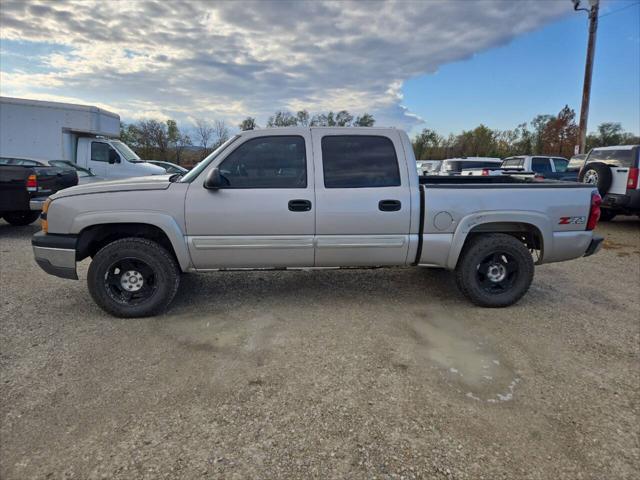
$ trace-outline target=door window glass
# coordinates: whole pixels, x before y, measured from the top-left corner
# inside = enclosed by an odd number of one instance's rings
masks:
[[[109,152],[110,148],[108,144],[99,142],[92,142],[91,147],[91,160],[101,162],[108,162],[109,158]]]
[[[391,140],[387,137],[356,135],[346,136],[326,136],[321,139],[322,158],[325,188],[352,188],[401,186],[399,169],[395,149]]]
[[[552,171],[550,163],[549,158],[543,157],[534,157],[532,160],[532,170],[537,173],[551,173]]]
[[[307,188],[307,178],[305,140],[300,136],[275,136],[256,138],[246,141],[235,150],[220,164],[219,169],[227,188]]]

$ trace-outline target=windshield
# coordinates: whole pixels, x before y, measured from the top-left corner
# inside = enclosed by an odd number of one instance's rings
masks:
[[[204,159],[200,162],[191,170],[180,179],[181,182],[191,182],[219,155],[230,145],[239,138],[239,135],[236,135],[230,139],[215,150]]]
[[[118,140],[113,140],[110,142],[115,149],[128,161],[134,163],[142,162],[138,155],[130,149],[127,145],[122,142]]]
[[[51,165],[63,168],[66,168],[70,167],[76,170],[79,177],[86,177],[95,176],[90,170],[86,169],[75,164],[69,161],[58,160],[48,161]]]

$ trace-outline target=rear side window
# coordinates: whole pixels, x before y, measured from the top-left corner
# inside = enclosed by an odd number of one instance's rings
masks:
[[[566,172],[568,167],[568,160],[567,160],[563,158],[552,158],[555,167],[555,171],[561,173]]]
[[[637,146],[636,148],[622,149],[595,149],[590,152],[587,162],[602,162],[613,166],[629,168],[637,165],[638,150]]]
[[[324,180],[325,188],[355,188],[400,186],[401,182],[397,157],[392,141],[388,137],[356,135],[346,136],[324,136],[321,143]]]
[[[550,159],[546,157],[534,157],[532,160],[532,170],[537,173],[551,173],[552,171],[550,163]]]
[[[307,176],[305,142],[302,136],[275,136],[257,138],[246,141],[230,154],[219,166],[220,173],[227,184],[227,188],[307,188]]]
[[[109,158],[109,150],[110,148],[108,144],[99,142],[92,142],[91,147],[91,160],[101,162],[108,162]]]

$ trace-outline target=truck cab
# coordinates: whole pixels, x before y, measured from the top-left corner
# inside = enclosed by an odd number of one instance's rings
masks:
[[[81,137],[77,139],[76,162],[79,166],[89,169],[93,174],[106,179],[120,179],[140,176],[157,175],[163,175],[167,172],[160,167],[146,163],[142,160],[123,142],[114,139],[95,137]]]

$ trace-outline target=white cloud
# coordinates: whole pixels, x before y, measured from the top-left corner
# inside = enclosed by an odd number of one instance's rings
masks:
[[[67,47],[64,52],[44,54],[40,60],[47,70],[3,70],[0,85],[1,94],[37,98],[74,98],[86,103],[104,105],[129,119],[151,114],[185,121],[195,117],[222,117],[235,124],[247,114],[257,116],[260,124],[276,109],[308,109],[312,111],[347,109],[357,114],[367,111],[375,114],[379,124],[407,127],[421,121],[401,105],[403,80],[436,70],[442,65],[504,43],[518,35],[552,21],[571,8],[567,0],[528,1],[486,0],[355,2],[272,2],[84,1],[2,1],[0,38],[25,42],[46,42]],[[4,42],[2,55],[11,50],[11,42]]]

